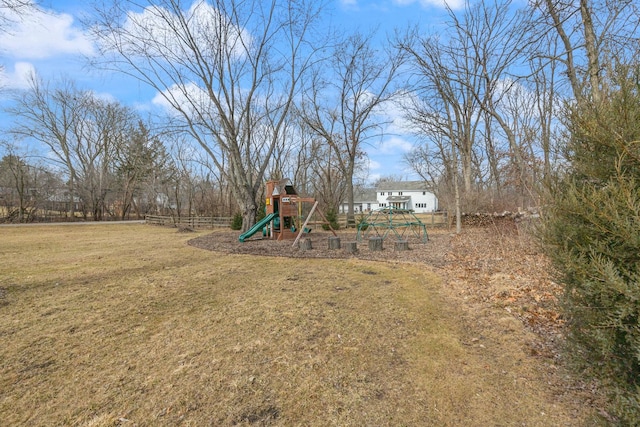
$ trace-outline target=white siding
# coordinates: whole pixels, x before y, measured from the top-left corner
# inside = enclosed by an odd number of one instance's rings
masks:
[[[369,198],[373,199],[373,194],[365,198],[354,200],[354,210],[356,213],[363,212],[367,212],[368,208],[372,210],[389,207],[394,207],[413,210],[417,213],[426,213],[438,210],[438,201],[434,193],[428,190],[424,182],[416,181],[409,181],[405,182],[384,182],[376,189],[375,196],[375,200],[369,200]],[[347,203],[343,202],[340,206],[340,213],[347,213]]]
[[[418,213],[424,213],[436,211],[438,208],[437,198],[433,192],[416,190],[401,190],[399,189],[395,191],[378,191],[377,194],[378,208],[390,207],[390,202],[387,200],[389,196],[402,196],[409,199],[404,206],[407,209],[411,209]]]

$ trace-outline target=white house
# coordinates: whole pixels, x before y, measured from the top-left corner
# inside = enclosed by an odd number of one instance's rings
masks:
[[[397,182],[382,182],[374,189],[367,189],[354,194],[354,212],[359,213],[366,212],[380,208],[391,207],[398,209],[403,209],[412,210],[417,213],[424,213],[438,211],[438,201],[434,193],[430,190],[428,185],[422,181],[399,181]],[[345,200],[340,207],[340,213],[346,213],[348,209],[348,204]]]
[[[434,193],[430,191],[429,187],[424,181],[400,181],[396,182],[382,182],[376,187],[378,208],[392,207],[398,209],[403,209],[412,210],[417,213],[433,212],[438,210],[438,201]]]

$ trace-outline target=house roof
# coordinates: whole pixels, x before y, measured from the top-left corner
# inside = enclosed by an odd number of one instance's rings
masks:
[[[386,200],[390,202],[404,202],[409,201],[411,200],[411,196],[406,196],[402,195],[404,196],[388,196]]]
[[[360,202],[375,203],[377,200],[377,192],[375,188],[369,188],[367,189],[362,189],[354,193],[354,202]]]
[[[377,191],[430,191],[430,186],[424,181],[404,181],[390,182],[386,181],[378,184]]]

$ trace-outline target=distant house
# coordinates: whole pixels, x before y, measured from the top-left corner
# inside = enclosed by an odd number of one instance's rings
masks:
[[[358,191],[354,190],[354,213],[365,213],[377,208],[378,206],[378,201],[376,195],[376,189],[372,188],[367,189],[362,189]],[[340,213],[348,213],[348,203],[349,202],[345,201],[341,204],[339,209]]]
[[[69,192],[66,190],[56,189],[51,194],[46,197],[46,209],[51,210],[49,211],[67,212],[70,210],[69,202]],[[72,210],[76,212],[81,210],[81,201],[79,196],[73,196],[73,206]]]
[[[378,208],[391,207],[398,209],[407,209],[412,210],[417,213],[433,212],[438,210],[438,201],[435,195],[424,181],[400,181],[396,182],[386,182],[380,183],[376,189],[377,192]]]
[[[392,207],[396,209],[403,209],[412,210],[417,213],[424,213],[438,211],[438,202],[437,198],[426,183],[422,181],[400,181],[396,182],[382,182],[374,189],[367,189],[354,195],[354,213],[367,212],[376,209],[388,207]],[[340,209],[340,213],[346,213],[348,209],[348,204],[346,201],[341,204]]]

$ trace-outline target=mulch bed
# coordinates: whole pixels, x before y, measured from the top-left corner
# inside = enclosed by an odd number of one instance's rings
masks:
[[[329,249],[328,239],[334,235],[330,232],[320,231],[313,231],[303,238],[311,240],[312,249],[304,250],[293,246],[294,240],[276,241],[260,237],[249,239],[242,243],[238,241],[239,232],[223,231],[218,231],[190,240],[189,245],[208,250],[234,254],[241,254],[298,258],[354,258],[367,260],[417,262],[437,267],[443,266],[446,261],[446,253],[450,248],[450,233],[446,230],[430,230],[429,235],[429,241],[425,243],[413,237],[406,239],[409,243],[409,251],[395,251],[394,246],[394,237],[389,237],[383,242],[383,251],[370,251],[366,239],[357,243],[358,251],[354,254],[349,254],[343,249]],[[356,234],[354,230],[336,232],[342,243],[356,241]]]

